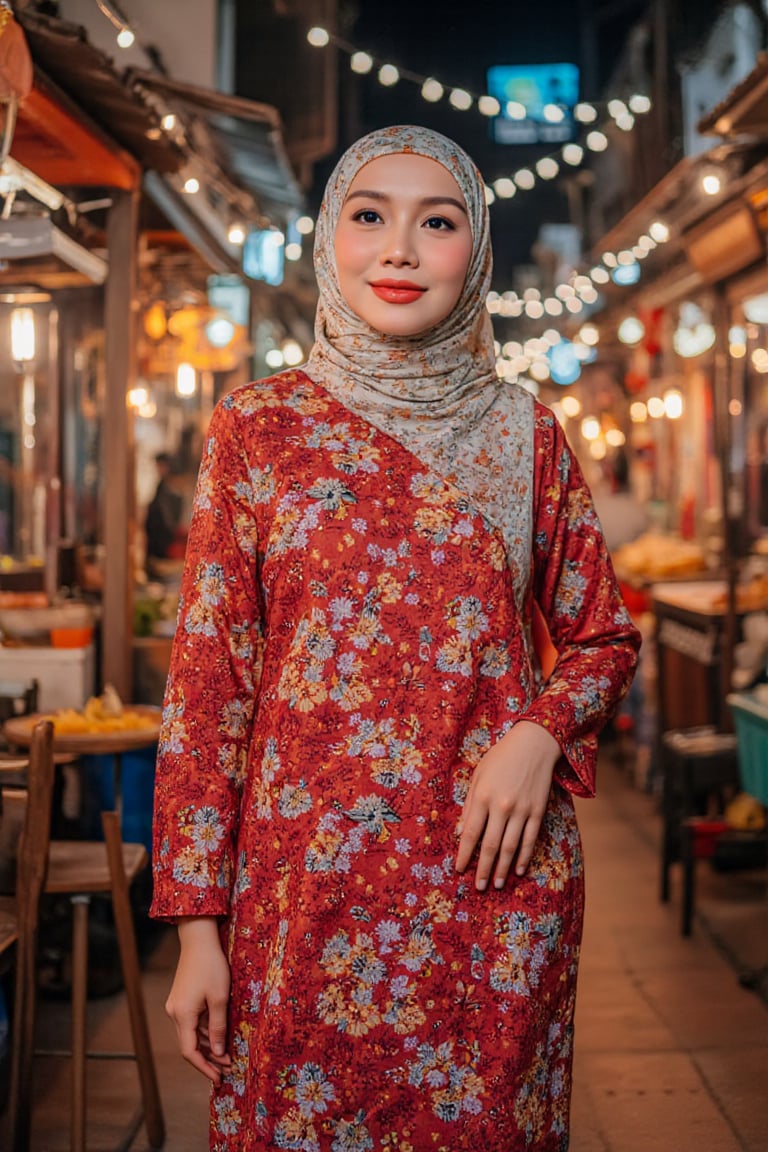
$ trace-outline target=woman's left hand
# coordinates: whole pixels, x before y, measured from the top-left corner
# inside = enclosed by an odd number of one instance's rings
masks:
[[[528,867],[548,802],[554,767],[562,752],[554,737],[537,723],[520,721],[481,758],[473,774],[463,811],[462,828],[456,862],[456,871],[463,872],[469,864],[474,850],[479,846],[475,885],[478,890],[485,890],[492,875],[494,888],[503,888],[514,860],[516,874],[521,877]]]

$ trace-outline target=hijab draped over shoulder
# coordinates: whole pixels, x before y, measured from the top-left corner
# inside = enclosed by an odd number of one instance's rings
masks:
[[[454,143],[437,132],[414,126],[400,126],[374,131],[355,143],[341,158],[327,184],[317,223],[314,258],[319,295],[315,326],[315,342],[306,367],[307,374],[345,406],[398,442],[430,469],[460,489],[480,513],[502,533],[519,606],[529,577],[532,536],[533,444],[533,398],[524,390],[497,379],[493,334],[486,301],[493,274],[488,215],[482,178],[470,158]],[[474,243],[463,290],[453,311],[435,327],[412,337],[393,336],[377,332],[351,310],[340,291],[334,252],[334,232],[352,182],[362,167],[382,155],[411,153],[437,161],[454,177],[466,203]]]

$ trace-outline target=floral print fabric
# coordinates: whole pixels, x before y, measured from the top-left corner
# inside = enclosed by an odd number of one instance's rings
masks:
[[[445,478],[457,483],[503,534],[516,596],[520,602],[527,583],[531,545],[530,492],[533,400],[529,395],[498,380],[492,327],[486,304],[493,271],[488,213],[482,177],[471,159],[459,146],[441,134],[419,126],[396,126],[374,131],[355,143],[340,159],[326,187],[317,222],[313,257],[319,293],[314,342],[306,372],[344,404],[398,441]],[[453,312],[433,329],[410,338],[397,338],[374,331],[352,311],[341,293],[336,272],[333,237],[345,199],[356,174],[371,160],[392,153],[412,153],[437,161],[452,174],[465,200],[473,238],[473,250],[462,293]]]
[[[232,974],[228,1043],[233,1069],[212,1096],[210,1146],[216,1152],[300,1149],[304,1152],[523,1152],[567,1149],[574,998],[583,905],[582,860],[571,795],[593,792],[596,735],[632,675],[638,638],[619,596],[587,490],[552,413],[536,405],[534,433],[533,574],[521,614],[516,604],[502,536],[459,489],[299,371],[233,391],[215,409],[198,485],[157,763],[153,914],[219,916]],[[488,748],[523,716],[551,729],[564,751],[529,873],[498,891],[476,892],[473,873],[456,874],[457,827],[473,768]],[[526,638],[534,593],[559,651],[557,667],[542,686]]]

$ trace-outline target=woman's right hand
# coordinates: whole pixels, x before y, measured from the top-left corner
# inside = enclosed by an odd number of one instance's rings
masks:
[[[180,955],[170,993],[166,1002],[166,1012],[175,1023],[181,1055],[217,1087],[221,1084],[222,1076],[231,1067],[231,1057],[226,1051],[227,1010],[230,988],[230,969],[221,945],[217,920],[213,917],[188,917],[178,921]]]

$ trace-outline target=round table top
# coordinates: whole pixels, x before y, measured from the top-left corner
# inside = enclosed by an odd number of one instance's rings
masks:
[[[56,733],[54,727],[53,746],[57,752],[70,752],[82,755],[123,753],[148,747],[157,742],[161,723],[162,711],[158,706],[138,705],[124,705],[126,712],[135,712],[152,724],[141,728],[128,728],[119,731],[99,732],[76,732]],[[35,724],[42,719],[50,719],[56,713],[33,713],[6,721],[3,730],[9,743],[25,747],[30,745]]]

